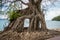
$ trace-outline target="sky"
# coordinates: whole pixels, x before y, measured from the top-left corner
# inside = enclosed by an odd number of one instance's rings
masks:
[[[60,0],[56,2],[52,5],[51,6],[50,2],[47,2],[47,5],[49,6],[46,6],[46,9],[49,9],[46,11],[45,18],[47,20],[52,20],[52,18],[54,18],[56,16],[60,15]],[[10,4],[9,3],[5,4],[2,8],[2,11],[5,11],[7,8],[7,6],[5,6]],[[26,8],[28,6],[23,5],[23,9],[25,7]],[[46,2],[43,2],[43,6],[44,5]],[[27,0],[25,0],[25,1],[26,1]]]
[[[45,18],[47,19],[45,20],[50,20],[55,17],[58,16],[60,16],[60,0],[58,3],[57,1],[54,5],[56,6],[51,6],[50,9],[49,7],[47,13],[46,11],[47,14]]]
[[[57,8],[53,9],[53,8],[49,11],[48,11],[46,16],[45,17],[46,20],[51,20],[55,17],[60,15],[60,8]]]

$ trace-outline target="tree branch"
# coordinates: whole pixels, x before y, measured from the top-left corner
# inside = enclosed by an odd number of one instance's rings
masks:
[[[25,5],[29,5],[29,3],[25,3],[21,0],[18,0],[22,2],[20,3],[23,3]]]
[[[1,4],[9,3],[7,2],[13,3],[19,1],[25,5],[28,5],[30,3],[25,3],[21,0],[9,1],[7,0],[3,3]]]

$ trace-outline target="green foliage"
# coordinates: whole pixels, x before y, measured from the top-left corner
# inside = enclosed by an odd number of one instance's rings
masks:
[[[11,11],[9,12],[9,16],[10,20],[9,18],[10,22],[11,22],[17,19],[17,18],[23,16],[21,14],[16,12],[17,11]]]
[[[51,20],[60,21],[60,16],[56,16],[58,17],[55,17]]]

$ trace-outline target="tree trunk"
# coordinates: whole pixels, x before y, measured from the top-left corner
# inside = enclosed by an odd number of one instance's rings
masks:
[[[32,30],[33,32],[34,26],[34,18],[33,18],[29,21],[31,21],[28,29],[30,33]]]
[[[46,25],[45,19],[43,14],[42,16],[42,17],[41,21],[42,19],[41,24],[41,30],[45,30],[43,31],[47,30]]]
[[[19,27],[16,27],[17,32],[22,32],[24,28],[24,20],[21,20],[18,26]]]
[[[39,28],[39,21],[37,16],[35,16],[34,25],[34,30],[38,30]]]

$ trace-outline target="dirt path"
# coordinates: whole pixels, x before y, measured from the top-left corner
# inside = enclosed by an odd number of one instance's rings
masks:
[[[46,40],[60,40],[60,36],[59,36],[52,38]]]

